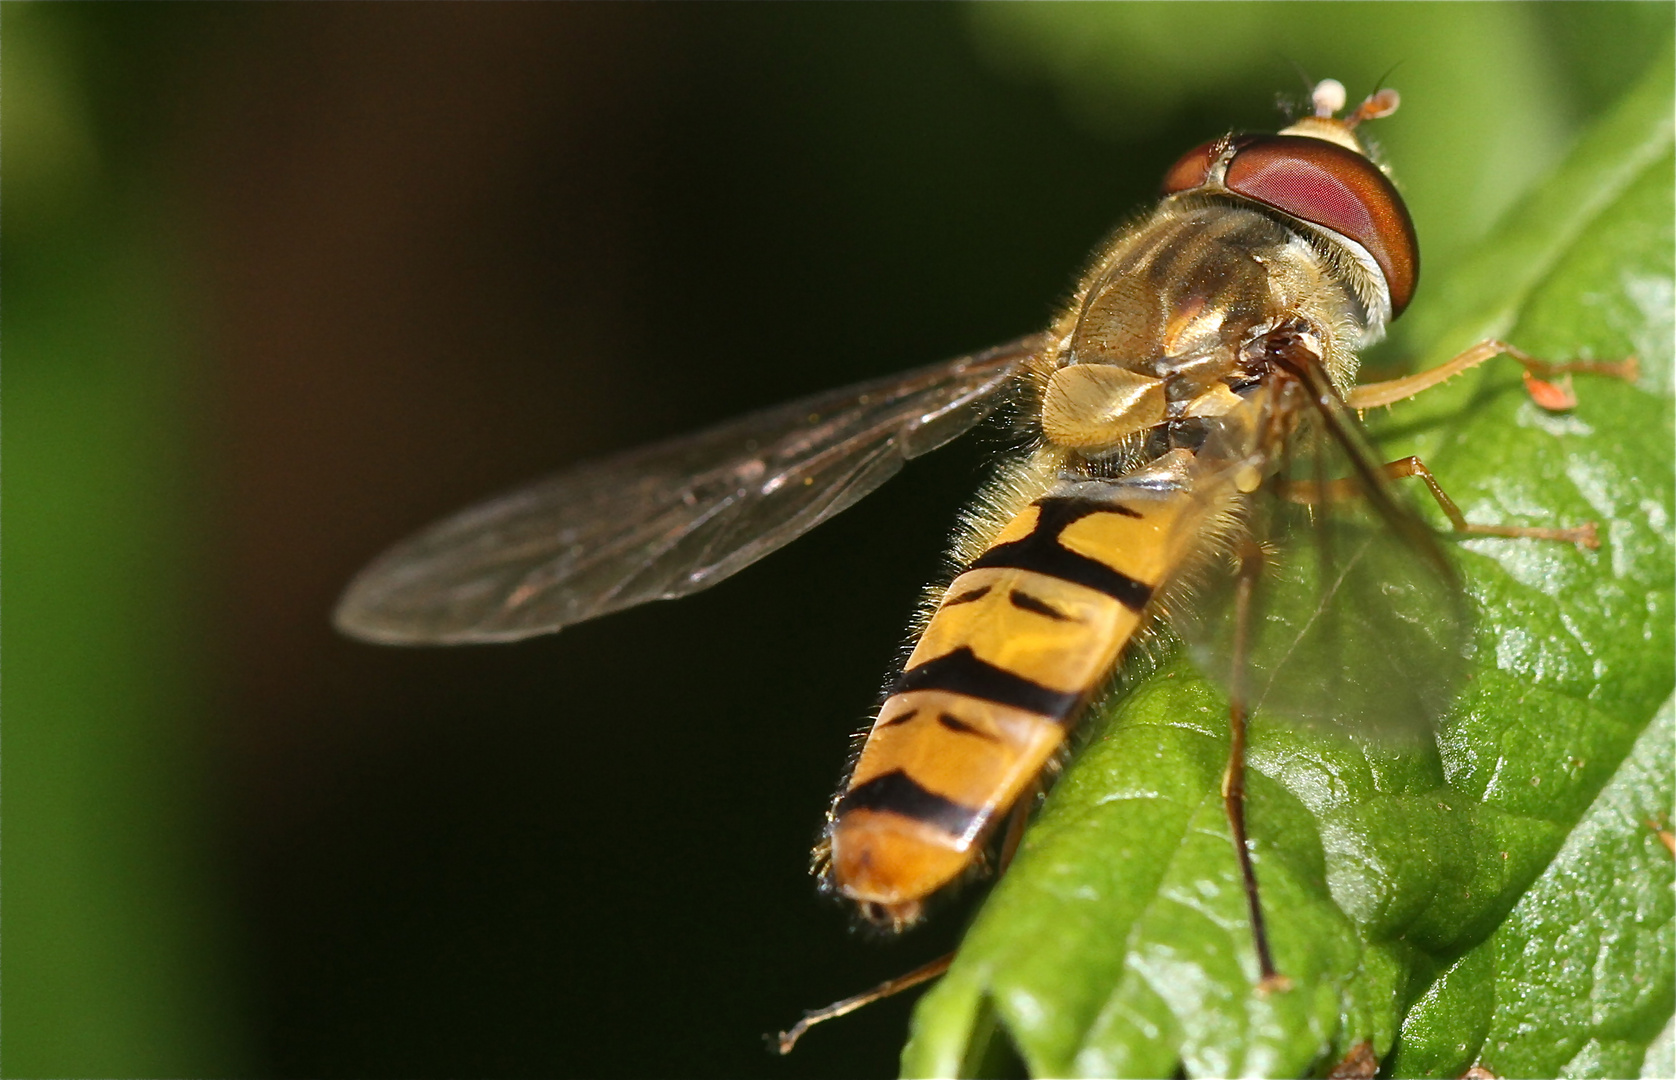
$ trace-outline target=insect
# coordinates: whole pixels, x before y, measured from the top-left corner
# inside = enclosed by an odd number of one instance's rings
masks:
[[[1355,411],[1396,402],[1503,353],[1537,376],[1577,370],[1633,374],[1632,362],[1549,364],[1490,340],[1430,372],[1357,386],[1358,356],[1411,301],[1419,275],[1417,240],[1401,196],[1358,136],[1359,125],[1396,111],[1397,93],[1382,89],[1344,117],[1344,87],[1330,79],[1314,87],[1311,112],[1276,134],[1221,136],[1190,150],[1166,173],[1161,203],[1099,250],[1070,303],[1046,331],[974,355],[781,406],[699,433],[587,464],[448,518],[384,553],[351,583],[334,617],[346,634],[388,644],[510,641],[715,584],[855,503],[900,469],[1010,403],[1030,446],[1005,461],[954,543],[955,574],[927,606],[912,647],[831,807],[816,863],[824,884],[876,925],[899,930],[920,918],[927,899],[972,870],[1011,816],[1016,823],[1086,707],[1149,629],[1168,624],[1230,692],[1231,748],[1223,789],[1264,985],[1284,985],[1268,949],[1242,808],[1245,718],[1256,705],[1304,717],[1353,714],[1387,726],[1426,726],[1448,706],[1467,634],[1457,579],[1435,537],[1389,482],[1419,477],[1459,533],[1595,543],[1593,529],[1471,525],[1417,458],[1383,464],[1360,433]],[[805,1018],[787,1042],[810,1023],[943,970],[938,964]],[[1564,404],[1564,390],[1536,381],[1549,404]]]

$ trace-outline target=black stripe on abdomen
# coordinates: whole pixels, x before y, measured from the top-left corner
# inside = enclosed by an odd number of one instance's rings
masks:
[[[1145,608],[1154,593],[1151,586],[1118,571],[1099,561],[1069,550],[1059,543],[1059,533],[1077,520],[1095,513],[1115,513],[1140,518],[1140,513],[1126,507],[1082,499],[1048,497],[1038,501],[1039,514],[1037,523],[1028,536],[991,547],[971,563],[968,569],[998,568],[1017,569],[1035,572],[1094,589],[1117,600],[1132,611],[1138,612]]]
[[[952,835],[963,835],[981,815],[981,811],[961,804],[926,789],[905,772],[896,770],[879,775],[850,789],[839,802],[835,812],[840,816],[853,810],[867,810],[892,813],[932,825]]]
[[[1062,720],[1075,710],[1081,699],[1081,694],[1060,692],[991,664],[977,657],[968,645],[905,670],[889,691],[889,696],[920,690],[940,690],[977,698]]]

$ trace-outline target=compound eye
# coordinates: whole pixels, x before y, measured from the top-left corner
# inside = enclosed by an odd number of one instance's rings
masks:
[[[1162,194],[1167,196],[1202,186],[1214,160],[1216,148],[1221,140],[1210,140],[1185,153],[1166,173],[1161,186]]]
[[[1211,168],[1225,147],[1240,148],[1253,142],[1255,137],[1247,135],[1236,135],[1207,141],[1184,154],[1166,173],[1161,186],[1161,195],[1168,196],[1198,188],[1205,184]]]
[[[1401,313],[1412,297],[1418,274],[1418,246],[1411,220],[1402,199],[1386,176],[1367,158],[1338,144],[1304,136],[1273,135],[1255,138],[1239,149],[1226,170],[1225,185],[1230,191],[1346,237],[1365,248],[1380,267],[1389,290],[1393,317]]]

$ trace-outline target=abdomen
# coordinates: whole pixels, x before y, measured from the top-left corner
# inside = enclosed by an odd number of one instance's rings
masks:
[[[1200,507],[1183,492],[1126,488],[1118,482],[1066,484],[1023,509],[948,587],[881,709],[834,809],[828,831],[830,883],[875,921],[901,927],[917,918],[923,899],[960,875],[974,861],[997,824],[1048,764],[1147,616],[1149,605],[1182,560],[1181,538]]]

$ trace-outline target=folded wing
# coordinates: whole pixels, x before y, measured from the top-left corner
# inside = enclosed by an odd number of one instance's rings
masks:
[[[1264,571],[1256,584],[1251,622],[1240,645],[1232,599],[1237,573],[1225,559],[1203,568],[1197,598],[1172,621],[1204,674],[1227,687],[1238,669],[1249,706],[1280,717],[1390,742],[1425,741],[1452,704],[1468,669],[1472,614],[1453,563],[1414,506],[1416,491],[1388,483],[1354,416],[1322,377],[1298,394],[1311,414],[1282,448],[1277,480],[1249,496],[1245,526],[1261,551]]]

